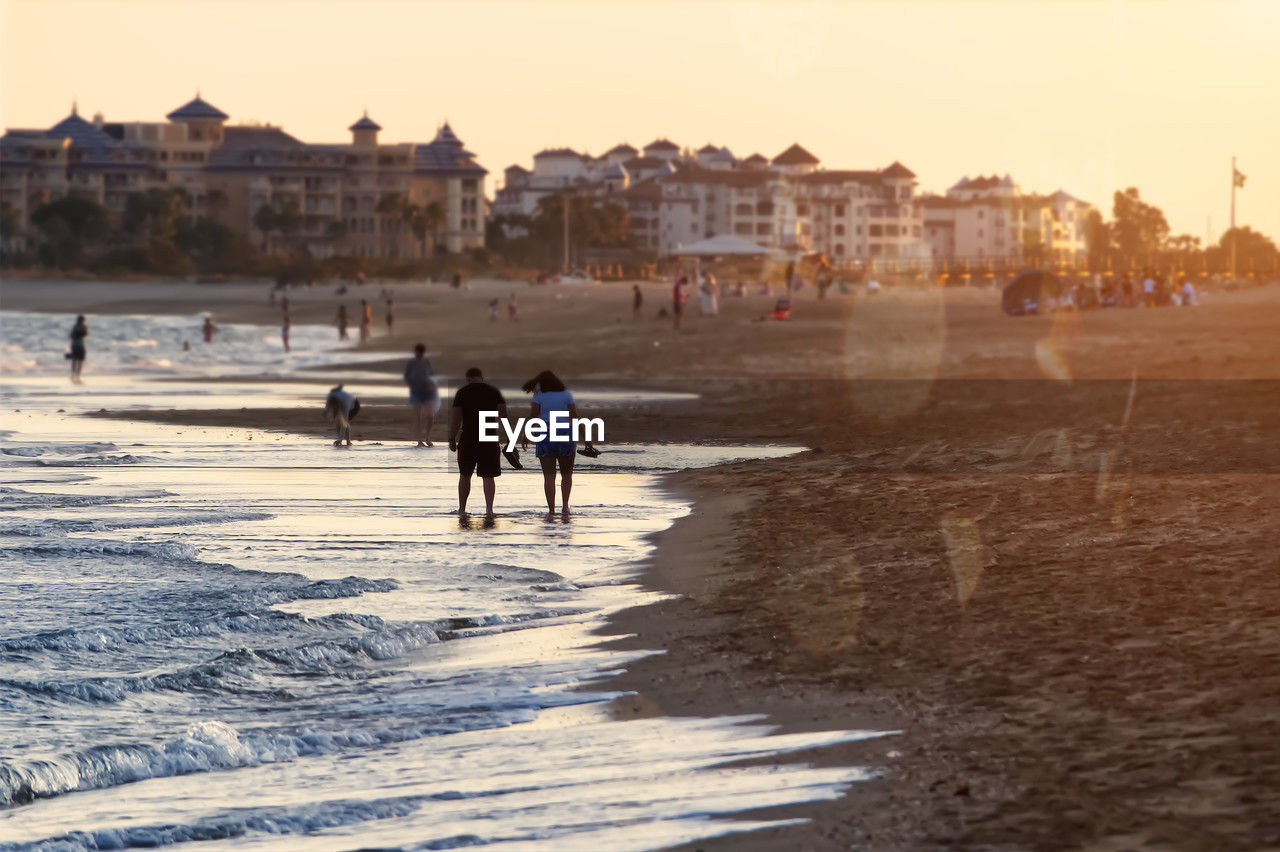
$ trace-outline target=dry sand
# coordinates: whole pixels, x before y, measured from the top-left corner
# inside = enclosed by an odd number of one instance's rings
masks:
[[[693,304],[681,333],[652,316],[668,297],[665,285],[646,285],[645,319],[631,320],[629,285],[559,289],[476,281],[470,290],[395,284],[398,334],[374,339],[393,370],[414,340],[426,340],[439,373],[453,376],[474,362],[494,378],[521,379],[550,366],[576,387],[594,383],[699,392],[699,402],[638,406],[608,414],[611,440],[787,441],[816,448],[797,457],[678,474],[670,484],[695,500],[694,513],[660,536],[647,581],[681,597],[620,615],[611,628],[627,644],[668,650],[633,667],[617,684],[638,693],[619,713],[768,713],[788,727],[901,729],[900,735],[802,757],[883,767],[884,778],[856,786],[839,801],[783,809],[770,816],[811,818],[807,825],[696,844],[699,849],[1134,848],[1234,849],[1280,847],[1280,338],[1280,286],[1206,295],[1198,309],[1119,310],[1010,320],[1000,315],[992,291],[900,290],[817,301],[803,293],[789,323],[759,322],[771,298],[725,299],[721,317],[701,320]],[[5,286],[5,307],[192,312],[210,308],[222,318],[275,323],[264,286],[25,284]],[[152,419],[320,431],[312,411],[146,412]],[[408,419],[391,380],[385,405],[372,404],[355,429],[357,439],[403,440]],[[337,307],[332,287],[292,292],[295,320],[328,321]],[[522,304],[522,321],[488,323],[484,303],[515,289]]]

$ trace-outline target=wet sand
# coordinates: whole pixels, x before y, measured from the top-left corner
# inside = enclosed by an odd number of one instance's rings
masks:
[[[699,849],[988,848],[1258,848],[1280,844],[1280,448],[1280,286],[1204,295],[1204,306],[1008,319],[999,314],[991,291],[902,290],[817,301],[804,292],[789,323],[757,322],[770,298],[724,299],[720,318],[699,319],[693,305],[680,334],[653,317],[667,290],[648,284],[645,320],[631,321],[629,287],[519,288],[522,321],[487,323],[483,303],[516,287],[477,281],[468,292],[421,286],[396,297],[399,331],[372,342],[395,358],[424,338],[442,376],[479,363],[490,376],[512,382],[552,366],[573,386],[644,387],[701,393],[699,402],[637,405],[608,413],[611,440],[793,441],[816,449],[800,456],[677,474],[670,484],[695,500],[694,513],[661,535],[646,580],[681,597],[619,615],[611,630],[637,638],[609,640],[668,650],[636,665],[616,683],[638,694],[621,713],[768,713],[785,726],[901,728],[901,735],[806,757],[883,767],[882,780],[856,786],[840,801],[785,809],[770,816],[809,817],[808,825],[701,843]],[[325,426],[313,411],[107,412],[179,423],[214,423],[321,433]],[[358,440],[403,440],[408,421],[392,376],[355,425]],[[224,311],[238,320],[275,321],[260,286],[261,305],[243,304],[244,292],[227,290]],[[332,290],[296,299],[318,318],[333,315]],[[34,306],[57,290],[14,296],[6,284],[5,307]],[[131,289],[128,304],[165,308]],[[106,296],[83,310],[113,309]]]

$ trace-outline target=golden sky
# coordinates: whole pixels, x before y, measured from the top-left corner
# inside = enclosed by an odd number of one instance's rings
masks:
[[[696,147],[711,141],[744,156],[757,151],[771,156],[798,140],[831,168],[878,168],[898,159],[918,173],[923,189],[941,191],[966,174],[1009,173],[1029,191],[1063,189],[1109,210],[1113,190],[1132,185],[1165,211],[1174,230],[1204,237],[1211,215],[1214,240],[1228,222],[1232,154],[1249,180],[1238,196],[1237,221],[1280,237],[1280,0],[1198,2],[1114,0],[931,0],[927,2],[666,2],[329,0],[0,0],[0,122],[11,127],[49,126],[67,114],[73,95],[86,116],[100,110],[111,120],[159,120],[196,91],[237,120],[269,121],[308,141],[343,141],[364,107],[384,128],[383,141],[428,141],[445,118],[491,172],[490,193],[505,167],[551,145],[598,153],[623,140],[639,147],[660,135]]]

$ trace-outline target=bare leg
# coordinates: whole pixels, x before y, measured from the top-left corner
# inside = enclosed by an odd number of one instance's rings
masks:
[[[466,507],[471,487],[471,477],[467,475],[460,475],[458,485],[459,507],[459,515],[466,514]]]
[[[574,456],[560,457],[559,462],[561,476],[562,514],[567,515],[570,513],[569,500],[572,487],[573,469],[575,460]]]
[[[483,477],[482,482],[483,490],[486,503],[486,516],[492,517],[494,513],[493,510],[493,503],[496,491],[496,485],[495,478],[491,477]]]
[[[430,435],[434,420],[435,411],[432,403],[427,403],[423,408],[423,417],[425,421],[425,427],[421,434],[421,439],[427,447],[432,447],[433,443],[430,439]]]
[[[423,408],[421,404],[415,402],[411,404],[413,424],[413,434],[418,446],[424,446],[424,438],[422,426]]]
[[[556,467],[556,459],[552,457],[539,459],[544,477],[544,488],[545,498],[547,503],[548,513],[554,513],[555,509],[555,489]]]

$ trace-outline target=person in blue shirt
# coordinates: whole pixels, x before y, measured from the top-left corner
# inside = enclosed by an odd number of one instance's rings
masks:
[[[554,440],[549,431],[548,438],[538,442],[535,453],[540,462],[544,477],[544,490],[549,513],[555,513],[555,484],[557,467],[560,473],[562,514],[566,516],[570,513],[569,500],[572,487],[572,479],[577,447],[570,434],[563,435],[563,440]],[[526,393],[532,393],[530,416],[545,421],[551,430],[551,417],[556,412],[567,412],[570,422],[577,417],[577,409],[572,395],[561,380],[551,371],[545,370],[521,386]]]
[[[440,404],[439,393],[430,361],[426,357],[426,346],[419,342],[414,348],[414,357],[406,363],[403,376],[405,382],[408,386],[410,407],[413,415],[413,431],[418,447],[431,447],[430,434],[435,416]]]

